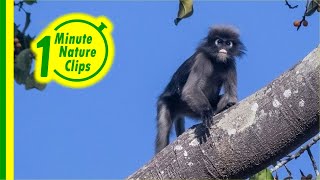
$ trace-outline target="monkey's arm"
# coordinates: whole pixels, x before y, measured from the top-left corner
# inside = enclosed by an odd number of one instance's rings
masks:
[[[221,98],[217,106],[215,113],[216,114],[228,108],[237,103],[237,75],[235,66],[231,66],[226,75],[226,79],[223,85],[224,85],[224,94]]]
[[[194,112],[198,115],[204,120],[205,120],[212,117],[214,112],[209,101],[204,92],[205,92],[208,87],[209,81],[209,77],[212,73],[213,69],[209,59],[207,59],[204,55],[200,54],[198,54],[195,58],[195,62],[192,68],[186,83],[183,88],[182,92],[182,96],[181,99],[187,103],[187,104],[192,110]]]

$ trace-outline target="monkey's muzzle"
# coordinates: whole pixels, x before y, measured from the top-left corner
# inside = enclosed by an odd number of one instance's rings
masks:
[[[219,53],[226,54],[227,54],[227,51],[225,49],[221,49],[220,51],[219,49]]]

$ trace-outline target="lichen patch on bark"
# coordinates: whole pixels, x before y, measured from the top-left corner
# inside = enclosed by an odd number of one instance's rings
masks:
[[[283,94],[285,98],[289,98],[291,95],[292,94],[290,89],[286,89],[288,90],[285,90]]]
[[[199,143],[198,139],[194,139],[188,144],[191,146],[198,146],[199,144]]]
[[[237,133],[241,132],[248,128],[252,125],[256,123],[257,113],[259,109],[259,104],[255,101],[251,100],[252,98],[248,97],[250,98],[246,101],[238,105],[239,106],[235,109],[231,109],[229,113],[225,113],[223,118],[215,125],[218,128],[222,129],[222,130],[227,132],[229,135],[233,135]]]
[[[301,99],[299,102],[299,106],[302,107],[304,107],[305,102],[303,102],[305,101]]]
[[[281,103],[276,99],[274,99],[272,103],[275,108],[277,108],[281,106]]]
[[[183,149],[184,148],[180,145],[178,145],[174,147],[174,151],[175,150],[179,151]]]

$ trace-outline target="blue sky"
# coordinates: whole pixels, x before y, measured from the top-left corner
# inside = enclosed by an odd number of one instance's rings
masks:
[[[305,2],[291,2],[299,5],[299,9],[291,10],[282,1],[264,2],[222,2],[196,1],[194,5],[194,16],[180,22],[179,26],[175,26],[173,21],[177,13],[178,1],[153,2],[107,1],[82,2],[70,1],[41,1],[36,4],[25,8],[31,12],[31,23],[27,32],[35,36],[52,21],[60,15],[73,12],[82,12],[97,16],[103,15],[109,18],[114,24],[114,30],[113,34],[116,51],[113,67],[107,76],[96,85],[83,89],[70,89],[51,82],[43,93],[36,90],[26,91],[23,86],[15,84],[15,178],[90,178],[124,178],[131,174],[153,157],[154,150],[155,124],[156,110],[155,106],[157,97],[163,90],[170,77],[183,61],[191,55],[201,39],[205,37],[210,26],[216,24],[231,24],[237,26],[240,30],[242,39],[248,50],[246,56],[238,61],[238,89],[239,99],[243,99],[266,85],[298,62],[319,44],[319,14],[308,17],[309,26],[298,31],[293,26],[293,21],[301,18],[304,11]],[[287,165],[297,178],[299,168],[308,173],[314,173],[307,155],[303,153],[302,158]],[[24,13],[20,12],[15,8],[15,21],[23,27],[24,21]],[[319,148],[313,147],[314,154],[318,160]],[[188,120],[187,126],[194,125],[194,121]],[[279,173],[283,179],[286,175],[283,170]]]

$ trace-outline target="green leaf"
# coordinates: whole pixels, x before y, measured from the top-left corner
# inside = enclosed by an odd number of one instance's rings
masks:
[[[46,85],[47,84],[44,84],[37,82],[34,76],[34,72],[32,72],[27,78],[25,82],[25,89],[27,90],[35,88],[41,91],[45,89]]]
[[[269,169],[265,169],[261,171],[253,176],[248,179],[250,180],[274,180],[274,176],[273,178],[271,171]]]
[[[320,0],[315,0],[314,3],[315,1],[318,5],[317,11],[320,12]]]
[[[14,69],[14,78],[16,82],[16,83],[20,84],[24,84],[29,74],[26,72],[18,69]]]
[[[309,4],[309,5],[305,14],[305,16],[310,16],[318,9],[319,9],[320,4],[320,0],[312,0]]]
[[[316,180],[320,180],[320,175],[318,175],[316,179]]]
[[[20,52],[17,56],[15,60],[14,68],[17,69],[21,69],[19,70],[30,72],[32,60],[33,56],[30,50],[31,49],[24,49],[24,50]]]
[[[174,21],[176,26],[177,24],[178,26],[179,21],[180,21],[184,18],[190,17],[193,13],[193,0],[178,0],[180,1],[179,4],[179,9],[177,17]]]
[[[29,5],[31,5],[37,2],[37,0],[24,0],[22,1]]]
[[[31,13],[27,12],[25,12],[26,16],[25,25],[22,31],[22,34],[26,34],[25,33],[30,24],[31,20],[30,16],[31,18]]]
[[[15,81],[19,84],[24,84],[26,80],[30,73],[32,60],[33,56],[31,53],[30,49],[26,49],[22,51],[16,56],[16,57],[14,61],[14,77]]]

